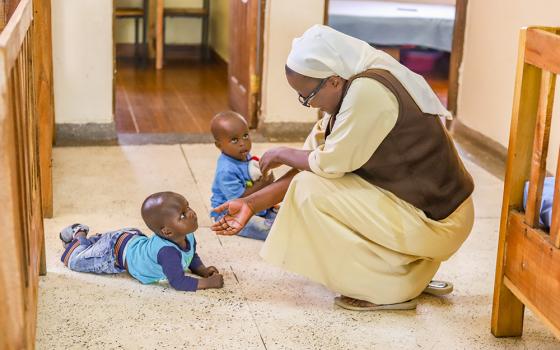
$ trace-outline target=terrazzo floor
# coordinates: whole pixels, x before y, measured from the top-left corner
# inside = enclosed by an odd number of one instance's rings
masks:
[[[421,295],[416,311],[354,313],[333,306],[334,293],[307,279],[271,266],[262,261],[258,255],[262,242],[236,237],[217,237],[209,230],[208,205],[217,150],[210,144],[186,145],[61,148],[54,148],[54,218],[45,220],[48,275],[40,278],[37,341],[37,349],[372,349],[560,349],[560,342],[530,311],[526,312],[524,333],[522,338],[494,339],[489,330],[502,186],[502,182],[471,162],[465,161],[477,184],[474,194],[476,217],[474,229],[460,251],[442,266],[436,278],[453,281],[456,290],[450,296],[439,298]],[[165,284],[142,285],[126,274],[112,276],[77,273],[66,269],[59,259],[62,249],[57,232],[68,224],[79,222],[89,225],[95,233],[127,226],[134,226],[147,231],[140,217],[139,208],[146,195],[163,190],[170,190],[184,194],[199,215],[198,252],[205,263],[217,266],[224,275],[226,285],[220,290],[209,290],[193,293],[177,292]],[[253,154],[262,154],[272,144],[254,144]]]

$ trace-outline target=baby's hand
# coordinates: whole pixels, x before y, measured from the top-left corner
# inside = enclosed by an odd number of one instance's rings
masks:
[[[198,290],[205,289],[222,288],[223,286],[223,277],[220,273],[215,273],[210,276],[206,278],[199,279],[198,284]]]
[[[203,265],[201,265],[195,268],[191,268],[192,273],[205,278],[211,276],[211,275],[219,273],[218,269],[217,268],[213,266],[206,267]]]
[[[219,272],[217,268],[213,266],[208,266],[210,267],[207,267],[204,273],[206,274],[202,277],[207,277],[211,276],[215,274],[219,274]]]
[[[261,180],[268,184],[274,183],[275,179],[274,175],[272,171],[269,171]]]

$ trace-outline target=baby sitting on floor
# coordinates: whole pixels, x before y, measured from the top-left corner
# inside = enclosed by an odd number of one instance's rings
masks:
[[[126,228],[88,237],[89,227],[82,224],[75,224],[67,227],[60,232],[60,238],[66,247],[61,259],[65,266],[77,272],[108,273],[120,273],[126,271],[133,277],[142,283],[147,284],[167,279],[173,288],[184,291],[195,291],[199,289],[219,288],[223,287],[223,277],[214,266],[205,267],[196,251],[196,241],[193,233],[198,227],[197,216],[185,198],[179,194],[171,192],[158,192],[147,197],[142,205],[141,214],[146,224],[155,234],[149,238],[136,228]],[[188,270],[201,278],[188,277],[184,273]]]
[[[262,176],[258,168],[258,159],[251,157],[250,153],[252,144],[247,123],[243,117],[234,111],[225,111],[214,116],[211,122],[211,131],[215,140],[215,145],[222,152],[218,159],[215,176],[212,188],[211,206],[214,208],[230,200],[245,197],[261,189],[274,181],[272,174]],[[277,209],[271,208],[255,214],[238,235],[244,237],[265,240],[276,217]],[[210,212],[214,221],[218,221],[225,213]]]

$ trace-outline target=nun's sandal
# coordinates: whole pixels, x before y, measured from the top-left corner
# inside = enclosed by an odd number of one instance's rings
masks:
[[[411,310],[416,309],[417,305],[417,299],[412,299],[401,303],[389,304],[381,304],[379,305],[367,302],[361,301],[343,296],[334,298],[335,305],[348,310],[357,311],[372,311],[395,310]],[[369,305],[356,305],[350,300],[353,300],[365,303]]]
[[[424,290],[423,293],[432,295],[437,296],[441,296],[450,294],[453,290],[453,284],[450,282],[444,281],[440,281],[432,280]]]

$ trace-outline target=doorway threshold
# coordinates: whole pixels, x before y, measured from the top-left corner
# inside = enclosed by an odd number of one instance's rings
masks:
[[[134,145],[157,144],[189,144],[210,143],[214,143],[214,139],[211,133],[118,133],[118,145]],[[268,140],[260,133],[255,131],[251,131],[251,137],[253,142],[265,142]]]

